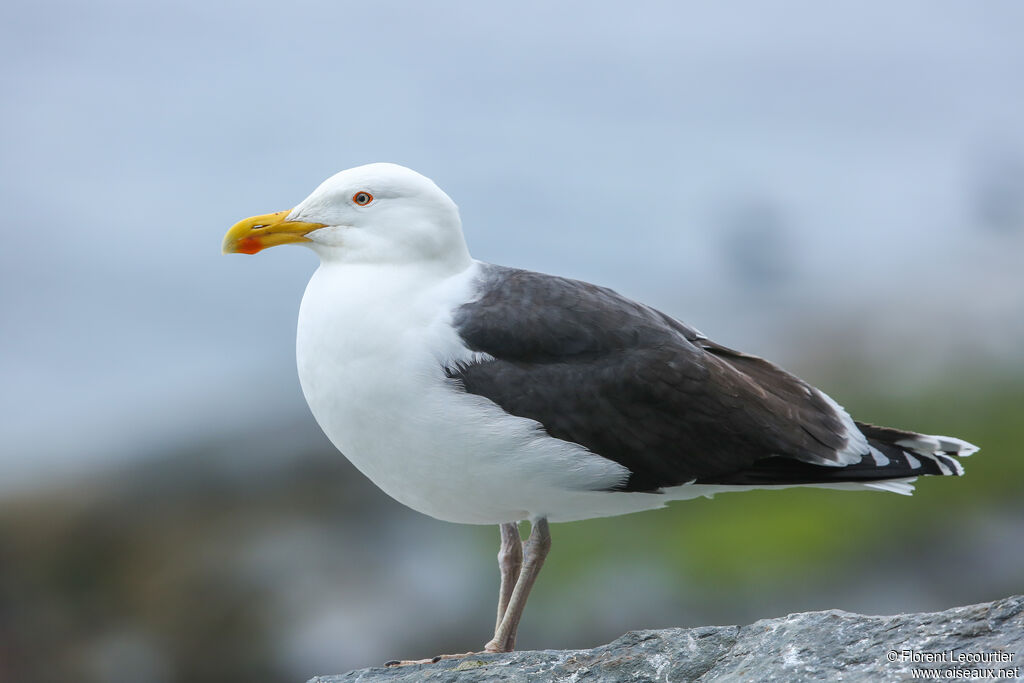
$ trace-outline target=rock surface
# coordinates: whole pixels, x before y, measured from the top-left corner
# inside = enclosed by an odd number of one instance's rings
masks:
[[[879,616],[866,616],[835,610],[794,614],[781,618],[761,620],[750,625],[631,632],[610,643],[589,650],[533,651],[470,656],[431,664],[363,669],[340,675],[317,676],[308,683],[324,683],[441,681],[462,683],[492,681],[662,681],[671,682],[702,681],[880,681],[978,679],[1022,679],[1024,660],[1024,595],[987,603],[955,608],[943,612]]]

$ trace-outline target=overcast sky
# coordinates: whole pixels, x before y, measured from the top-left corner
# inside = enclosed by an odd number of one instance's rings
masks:
[[[1024,287],[1017,272],[1024,248],[1024,6],[1017,2],[842,2],[636,3],[604,8],[593,3],[485,3],[207,2],[98,2],[5,2],[0,13],[6,36],[0,47],[0,195],[5,216],[0,261],[0,489],[50,471],[78,471],[104,459],[132,457],[305,410],[293,371],[294,319],[315,256],[301,248],[276,249],[253,258],[221,256],[221,235],[240,217],[293,207],[330,173],[374,160],[403,163],[435,179],[460,205],[470,248],[478,258],[593,280],[658,306],[732,345],[784,354],[774,313],[857,316],[875,307],[877,316],[938,337],[961,325],[1014,349],[1024,336]]]

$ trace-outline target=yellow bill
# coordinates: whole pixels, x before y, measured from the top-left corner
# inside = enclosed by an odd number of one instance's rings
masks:
[[[250,217],[239,222],[230,228],[224,238],[222,248],[223,253],[236,253],[255,254],[266,248],[283,244],[307,242],[311,240],[305,236],[310,232],[326,226],[324,224],[285,220],[291,211],[286,210],[274,213]]]

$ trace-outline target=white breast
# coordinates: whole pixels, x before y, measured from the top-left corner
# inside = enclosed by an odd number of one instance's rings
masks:
[[[477,264],[456,275],[436,275],[413,265],[391,266],[328,263],[321,266],[309,283],[300,309],[297,340],[297,361],[302,388],[314,416],[334,445],[385,492],[413,509],[438,518],[462,523],[498,523],[549,514],[553,520],[612,514],[659,505],[645,494],[618,494],[619,502],[605,513],[607,493],[593,492],[622,482],[629,473],[622,466],[569,443],[548,437],[533,420],[511,416],[485,398],[465,393],[443,375],[444,364],[475,359],[450,325],[452,311],[471,296]]]

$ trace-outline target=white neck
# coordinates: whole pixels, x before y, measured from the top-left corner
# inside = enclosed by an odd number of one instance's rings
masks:
[[[339,241],[319,241],[307,244],[319,257],[322,266],[363,266],[381,268],[382,274],[393,267],[399,266],[426,273],[434,273],[441,277],[453,275],[462,272],[474,262],[464,241],[460,240],[456,243],[448,245],[437,253],[432,258],[424,259],[413,253],[391,250],[385,255],[371,245],[360,248],[353,248],[352,239],[346,239],[343,243]]]

